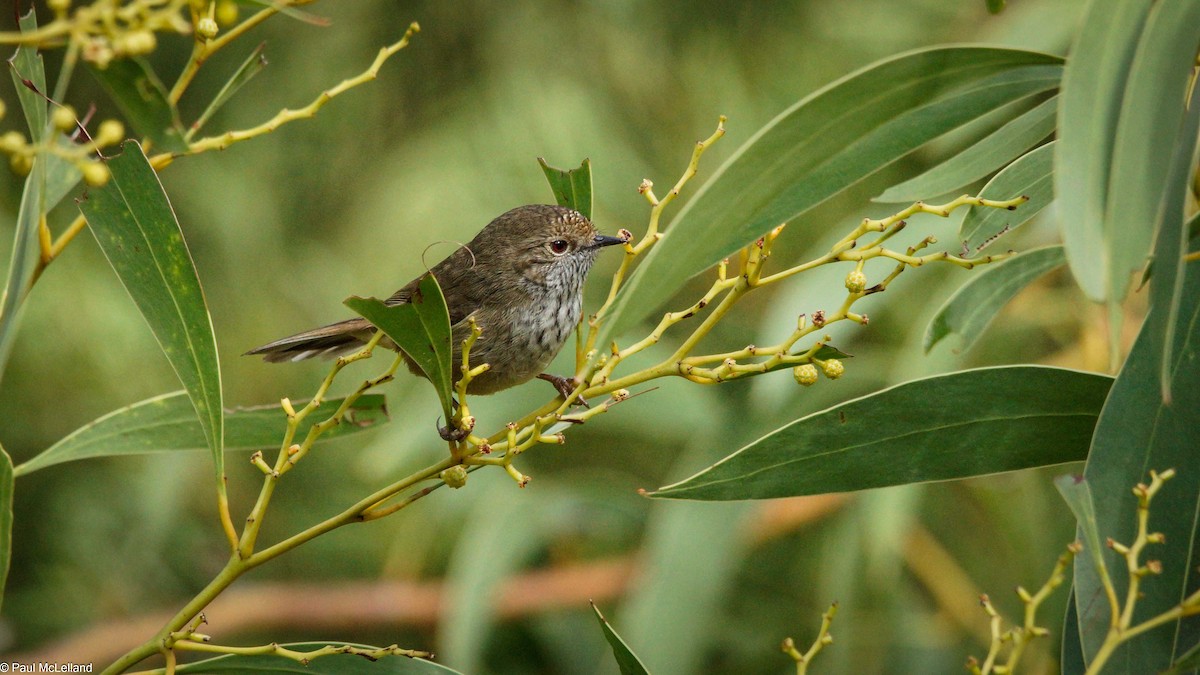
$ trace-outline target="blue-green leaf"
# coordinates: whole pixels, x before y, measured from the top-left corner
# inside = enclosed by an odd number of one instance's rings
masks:
[[[1175,468],[1178,476],[1165,484],[1151,504],[1149,529],[1165,534],[1165,544],[1153,544],[1143,558],[1160,560],[1163,573],[1142,580],[1134,623],[1169,610],[1196,588],[1200,577],[1194,563],[1200,553],[1200,474],[1196,460],[1196,429],[1200,428],[1200,270],[1191,264],[1186,271],[1171,360],[1174,399],[1165,405],[1159,389],[1163,344],[1144,326],[1117,378],[1099,420],[1084,474],[1093,494],[1099,534],[1128,545],[1135,535],[1137,501],[1130,487],[1148,480],[1148,471]],[[1200,641],[1200,625],[1185,619],[1142,634],[1119,647],[1104,672],[1135,673],[1164,671],[1186,649]],[[1085,654],[1089,662],[1106,636],[1110,618],[1109,607],[1093,565],[1084,559],[1075,561],[1076,600]],[[1106,548],[1102,551],[1119,598],[1125,598],[1127,585],[1124,559]]]
[[[991,179],[981,191],[980,196],[987,199],[1006,200],[1021,196],[1028,196],[1029,200],[1012,211],[982,207],[970,207],[960,227],[960,238],[971,255],[977,253],[1001,235],[1007,233],[1029,221],[1054,200],[1053,184],[1054,142],[1036,148],[1019,158]]]
[[[824,88],[793,105],[746,142],[681,211],[663,237],[630,278],[603,327],[596,344],[607,344],[607,333],[623,331],[658,308],[684,281],[782,223],[790,221],[929,141],[1011,103],[1056,88],[1062,71],[1059,57],[1023,51],[980,47],[938,47],[908,53],[871,65]]]
[[[191,132],[198,130],[229,100],[248,82],[265,69],[267,60],[263,53],[266,43],[260,43],[251,53],[220,90],[197,120],[191,126]]]
[[[4,449],[0,446],[0,606],[2,606],[5,587],[11,560],[13,514],[12,508],[14,489],[14,471],[11,458]]]
[[[772,432],[687,479],[648,494],[652,497],[709,500],[761,499],[854,490],[927,481],[944,480],[1085,460],[1088,446],[1112,379],[1103,375],[1041,366],[1006,366],[956,372],[907,382],[799,419]]]
[[[45,139],[49,131],[47,89],[43,60],[36,47],[29,45],[20,45],[15,53],[8,61],[19,101],[34,143],[39,143]],[[34,32],[37,28],[36,13],[32,9],[19,19],[19,27],[22,33]]]
[[[960,349],[965,350],[971,346],[1001,309],[1018,293],[1034,280],[1063,264],[1065,260],[1061,246],[1050,246],[1023,253],[997,265],[991,265],[976,273],[943,304],[926,328],[923,345],[926,354],[941,340],[952,334],[960,336]]]
[[[910,202],[922,200],[951,192],[982,178],[1014,160],[1053,132],[1056,119],[1058,97],[1054,96],[1010,121],[964,150],[913,178],[891,187],[874,200],[880,202]]]
[[[219,484],[223,485],[223,426],[221,380],[211,320],[197,273],[170,203],[154,171],[137,142],[127,141],[122,154],[107,161],[112,177],[104,187],[91,189],[80,207],[99,245],[147,322],[192,401],[212,453]]]
[[[186,392],[181,391],[151,398],[111,412],[76,430],[33,458],[17,466],[15,472],[18,476],[61,463],[96,457],[133,455],[208,448],[207,438]],[[225,410],[225,451],[278,447],[284,431],[285,415],[280,406],[275,405]],[[385,398],[382,394],[364,394],[349,407],[343,422],[322,433],[321,441],[370,429],[388,421]],[[301,438],[312,425],[330,417],[344,401],[343,397],[325,399],[299,426],[296,434]],[[298,408],[305,403],[293,403]]]
[[[452,410],[453,354],[452,333],[445,299],[433,275],[426,273],[409,302],[390,306],[376,298],[349,297],[345,302],[348,307],[365,318],[385,333],[418,365],[436,389],[446,420],[451,418]]]

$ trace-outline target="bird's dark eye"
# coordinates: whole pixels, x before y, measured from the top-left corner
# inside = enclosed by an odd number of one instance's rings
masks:
[[[559,240],[554,240],[549,243],[549,247],[552,252],[557,255],[560,255],[566,252],[569,247],[567,240],[557,239]]]

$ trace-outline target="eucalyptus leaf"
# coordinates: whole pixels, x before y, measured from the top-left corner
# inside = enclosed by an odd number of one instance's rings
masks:
[[[799,419],[766,435],[689,478],[649,493],[650,497],[709,500],[762,499],[855,490],[928,481],[946,480],[1083,460],[1112,379],[1103,375],[1041,366],[1004,366],[963,371],[910,381]]]
[[[1178,161],[1190,163],[1196,139],[1195,125],[1184,124],[1186,102],[1200,36],[1200,3],[1190,0],[1158,0],[1152,7],[1128,72],[1113,145],[1103,235],[1108,247],[1108,298],[1119,301],[1127,294],[1133,273],[1144,267],[1154,239],[1157,221],[1154,217],[1163,202],[1165,192],[1188,179],[1187,168],[1181,173],[1172,167]],[[1179,212],[1170,214],[1169,221],[1174,227],[1182,221],[1182,200],[1180,196]]]
[[[568,170],[558,169],[547,164],[543,157],[537,159],[555,196],[557,205],[572,208],[587,218],[592,218],[593,196],[591,166],[590,159],[584,159],[579,168]]]
[[[1009,104],[1057,88],[1061,72],[1059,57],[1010,49],[959,46],[930,48],[911,52],[872,64],[804,98],[756,133],[714,175],[685,206],[630,279],[607,318],[596,344],[607,344],[608,334],[621,332],[652,312],[689,278],[782,223],[791,221],[927,142]]]
[[[104,69],[92,65],[89,69],[108,94],[117,104],[134,130],[148,141],[148,146],[159,152],[183,153],[188,149],[178,111],[170,100],[166,89],[155,73],[149,62],[139,57],[113,59]]]
[[[96,457],[132,455],[202,449],[208,447],[205,433],[186,392],[180,391],[151,398],[113,411],[76,430],[33,458],[16,467],[16,475],[20,476],[61,463]],[[225,410],[225,451],[278,447],[285,428],[286,416],[279,404]],[[363,394],[348,409],[344,421],[321,434],[321,441],[374,428],[388,420],[385,397],[380,394]],[[344,397],[326,399],[302,421],[296,434],[302,438],[311,426],[331,416],[344,401]],[[298,410],[305,402],[293,402]]]
[[[1150,507],[1149,529],[1165,534],[1165,544],[1153,544],[1142,558],[1161,561],[1162,573],[1143,579],[1133,619],[1136,623],[1175,607],[1199,582],[1195,561],[1200,553],[1200,517],[1195,506],[1200,496],[1200,475],[1196,461],[1196,429],[1200,427],[1200,271],[1193,265],[1184,268],[1186,273],[1170,363],[1174,398],[1169,405],[1163,402],[1160,391],[1160,368],[1164,347],[1155,332],[1144,326],[1117,378],[1098,422],[1084,475],[1095,498],[1095,510],[1100,535],[1128,545],[1134,539],[1138,503],[1130,488],[1136,484],[1148,482],[1148,471],[1175,468],[1178,475],[1164,485]],[[1167,624],[1133,638],[1117,649],[1104,672],[1157,672],[1167,669],[1183,650],[1200,642],[1200,624],[1186,620]],[[1075,566],[1076,600],[1085,655],[1089,663],[1106,636],[1111,616],[1099,577],[1090,561],[1077,559]],[[1112,574],[1118,597],[1125,598],[1127,585],[1124,558],[1107,548],[1101,551]]]
[[[441,290],[432,274],[426,273],[409,302],[395,305],[388,305],[376,298],[349,297],[344,304],[379,328],[400,347],[403,352],[417,364],[436,389],[446,420],[451,419],[453,390],[452,335],[448,310]]]
[[[221,382],[216,346],[211,320],[197,273],[169,200],[140,146],[135,141],[126,141],[121,155],[107,161],[112,177],[104,187],[89,190],[88,198],[79,203],[97,242],[150,327],[172,367],[187,391],[201,423],[212,454],[218,483],[223,485],[223,424]]]
[[[1057,477],[1054,481],[1055,486],[1076,518],[1078,529],[1083,536],[1083,544],[1086,556],[1097,572],[1103,569],[1105,574],[1109,573],[1103,554],[1104,547],[1096,517],[1095,501],[1089,485],[1083,475],[1069,474]]]
[[[1058,97],[1053,96],[1007,123],[962,151],[917,176],[891,187],[874,200],[880,202],[913,202],[952,192],[986,176],[1016,159],[1053,132],[1056,120]]]
[[[207,121],[247,83],[266,68],[268,63],[266,58],[263,54],[265,43],[260,43],[243,62],[212,100],[201,115],[191,126],[191,132],[201,129]]]
[[[49,134],[47,87],[43,59],[35,46],[22,44],[8,61],[18,99],[35,144],[42,142]],[[37,30],[36,12],[32,9],[18,20],[19,28],[22,33],[30,33]]]
[[[976,273],[943,304],[926,328],[923,345],[926,354],[941,340],[951,335],[957,335],[961,338],[960,349],[965,351],[975,342],[999,311],[1018,293],[1033,281],[1066,262],[1061,246],[1055,245],[1028,251],[995,265],[990,265]]]
[[[605,638],[611,648],[618,667],[622,675],[649,675],[648,671],[638,658],[602,614],[595,604],[591,603],[592,608],[599,622]]]
[[[1107,300],[1110,287],[1108,266],[1111,256],[1111,241],[1105,231],[1105,211],[1109,192],[1113,150],[1126,83],[1143,26],[1154,3],[1090,0],[1081,29],[1077,35],[1063,77],[1056,149],[1055,191],[1062,197],[1060,224],[1067,258],[1075,279],[1088,298],[1098,302]],[[1146,105],[1162,105],[1157,100]]]
[[[417,659],[400,656],[388,656],[374,661],[352,654],[338,654],[318,657],[304,663],[281,656],[271,655],[226,655],[178,666],[176,672],[196,675],[211,673],[289,673],[309,675],[459,675],[457,671],[424,659]],[[340,646],[344,645],[366,649],[377,649],[373,646],[343,642],[304,642],[280,644],[285,648],[300,652],[315,651],[328,646]]]
[[[977,254],[1003,234],[1007,233],[1026,223],[1052,202],[1054,198],[1053,172],[1054,168],[1054,142],[1036,148],[1019,158],[991,179],[981,191],[980,196],[987,199],[1006,200],[1021,196],[1028,196],[1028,200],[1011,211],[985,207],[970,207],[961,225],[959,236],[970,255]]]

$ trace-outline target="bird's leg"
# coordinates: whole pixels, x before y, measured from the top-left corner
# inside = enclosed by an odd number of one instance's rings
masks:
[[[546,373],[541,373],[536,377],[551,383],[562,397],[566,401],[575,390],[579,383],[573,378],[564,377]],[[571,405],[581,405],[586,408],[590,407],[586,400],[581,396],[577,396]]]
[[[471,430],[459,428],[453,425],[452,422],[445,426],[437,425],[437,429],[440,436],[443,440],[456,442],[461,440],[469,434]],[[458,402],[452,397],[451,399],[453,408],[457,410],[459,406]]]

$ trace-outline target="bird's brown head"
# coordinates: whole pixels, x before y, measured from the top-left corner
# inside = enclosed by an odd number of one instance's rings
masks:
[[[601,248],[626,242],[621,238],[599,234],[591,221],[573,209],[550,205],[527,205],[513,209],[498,217],[485,227],[468,247],[473,250],[487,250],[497,255],[496,263],[514,265],[526,282],[577,293]]]

